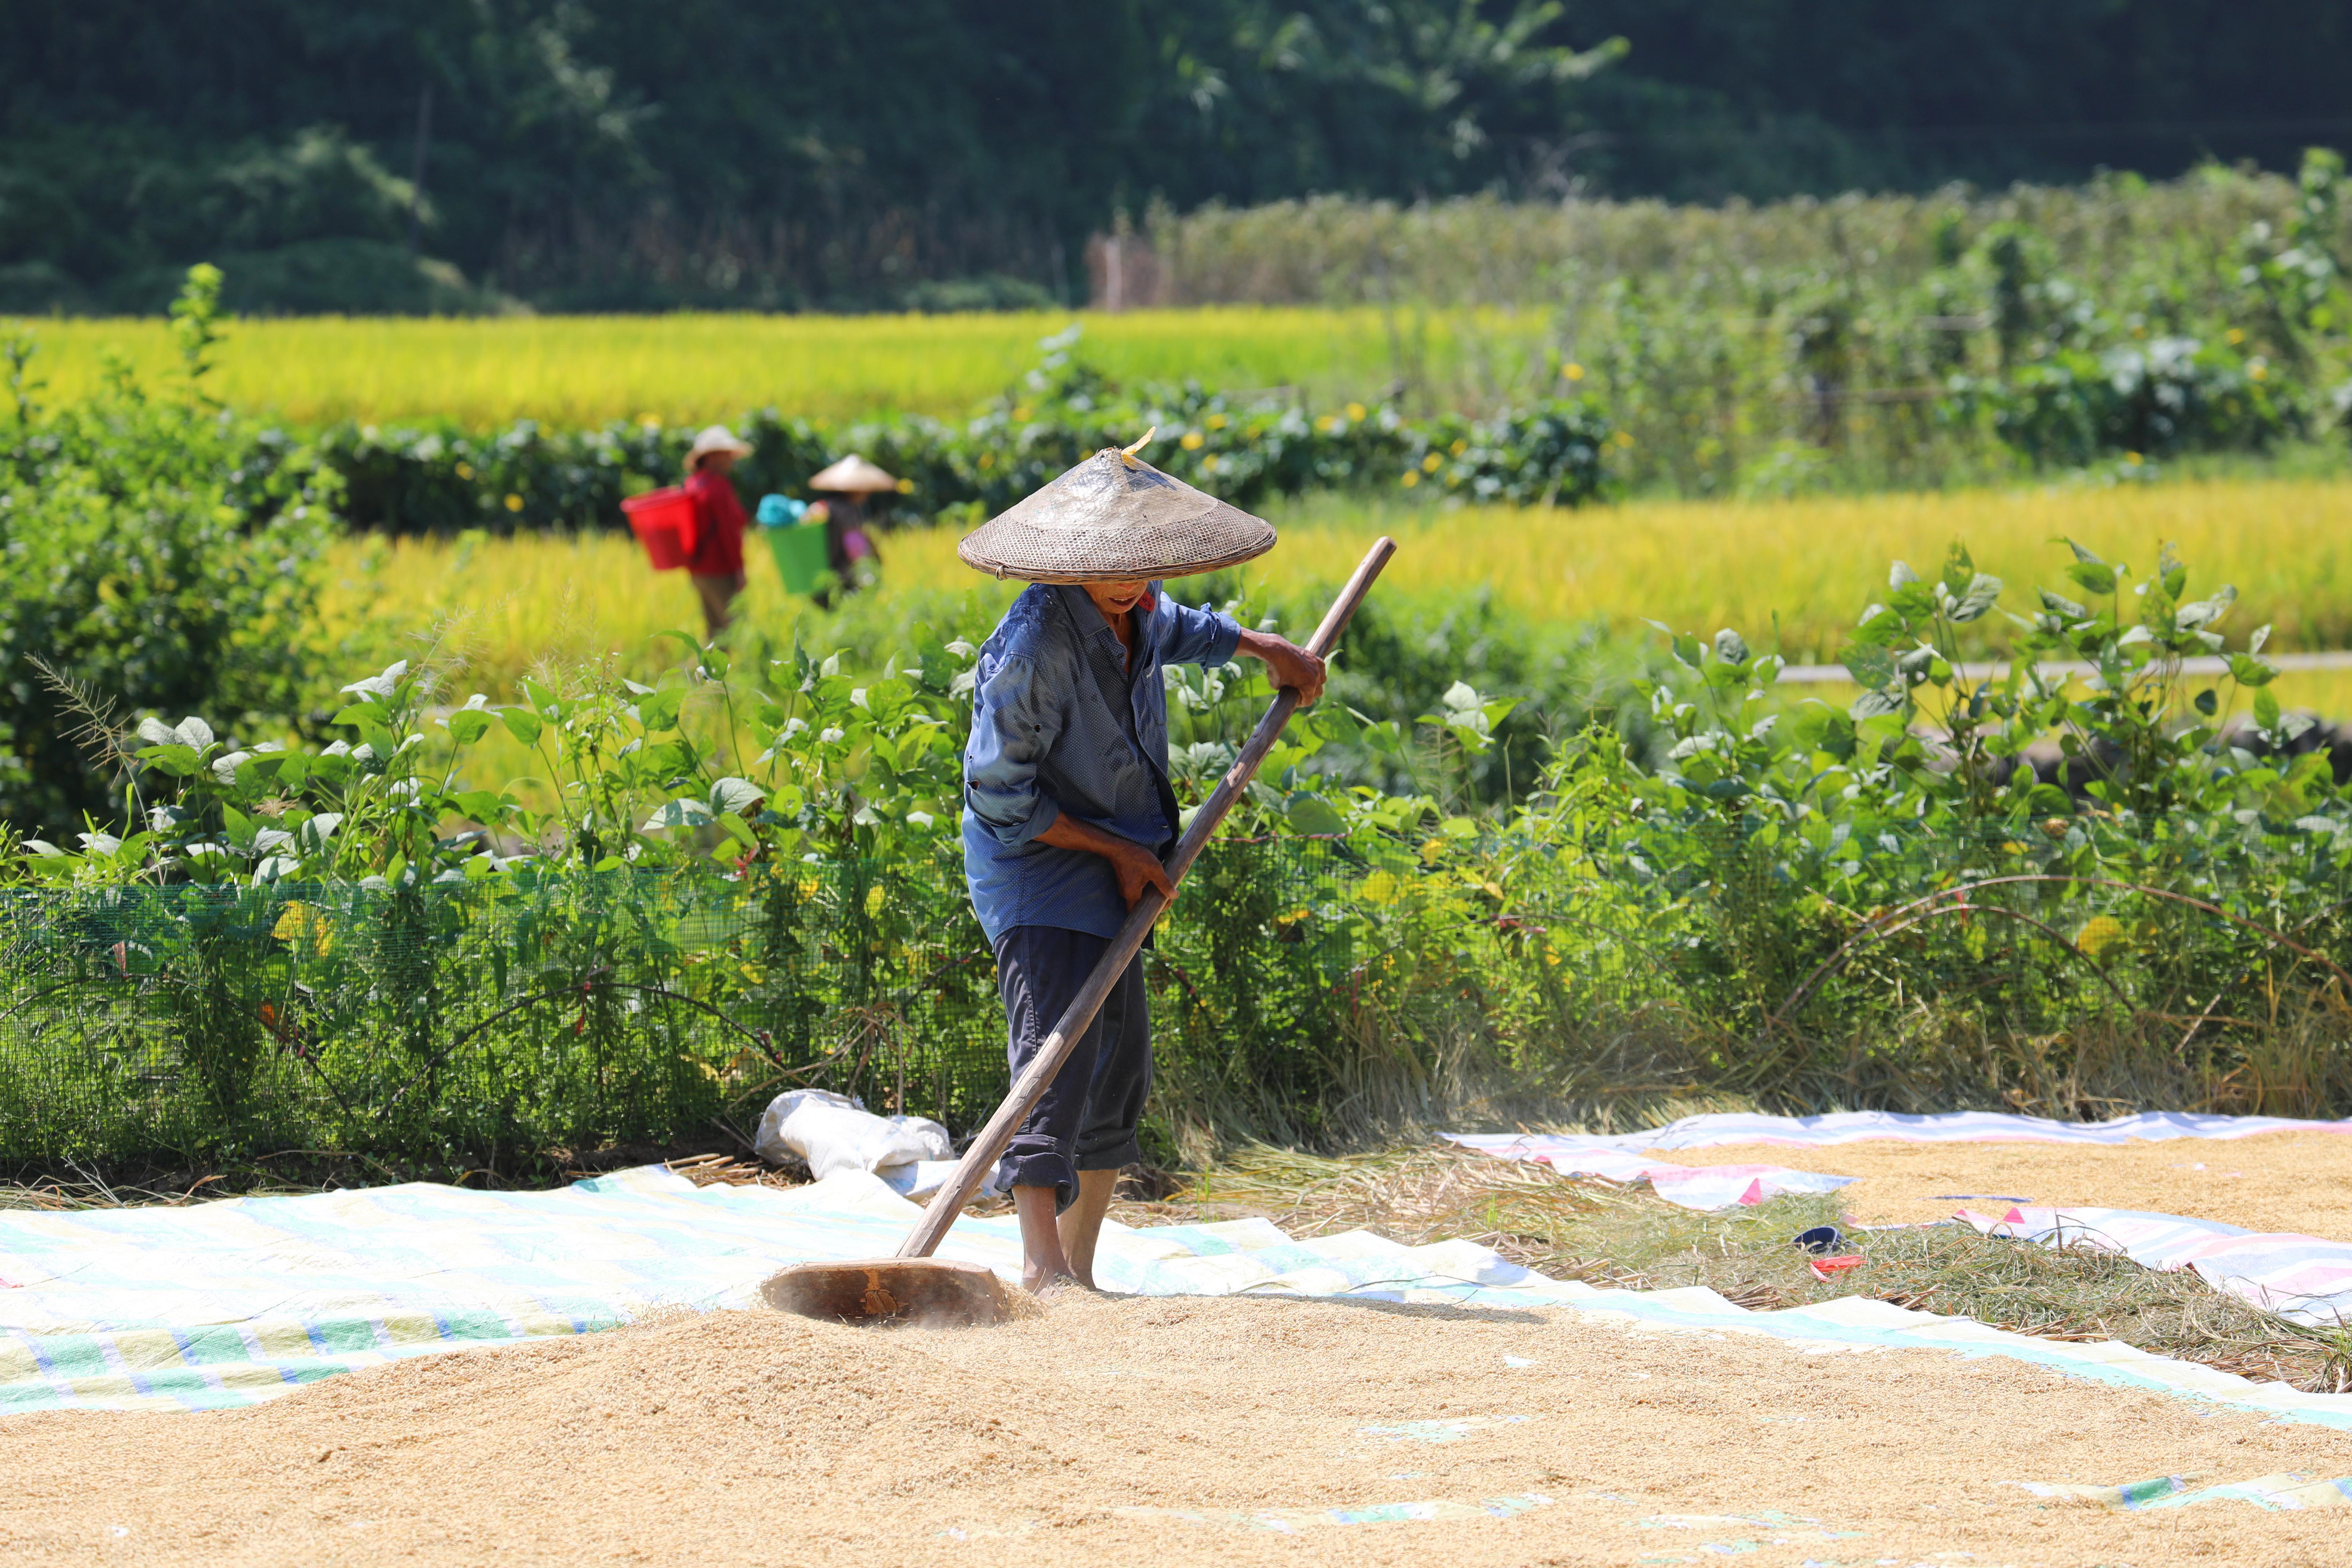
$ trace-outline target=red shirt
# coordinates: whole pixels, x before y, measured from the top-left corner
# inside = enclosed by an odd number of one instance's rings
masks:
[[[730,482],[724,475],[703,469],[688,478],[685,489],[697,509],[697,539],[687,565],[692,575],[730,576],[743,571],[742,542],[749,521]]]

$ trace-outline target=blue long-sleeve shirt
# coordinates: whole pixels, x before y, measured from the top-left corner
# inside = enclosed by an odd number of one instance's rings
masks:
[[[1176,835],[1174,798],[1168,779],[1165,664],[1222,665],[1233,657],[1241,631],[1230,616],[1177,605],[1154,581],[1136,614],[1140,632],[1129,668],[1117,634],[1081,587],[1034,584],[1019,596],[981,651],[975,672],[973,724],[964,755],[963,845],[968,884],[977,915],[991,942],[1016,925],[1043,925],[1114,936],[1128,912],[1109,862],[1100,856],[1036,841],[1064,812],[1164,855]]]

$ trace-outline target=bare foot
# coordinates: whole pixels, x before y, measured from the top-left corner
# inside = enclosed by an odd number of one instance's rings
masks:
[[[1091,1291],[1095,1287],[1065,1269],[1039,1269],[1024,1268],[1022,1279],[1023,1289],[1034,1295],[1041,1296],[1067,1288],[1076,1288]]]

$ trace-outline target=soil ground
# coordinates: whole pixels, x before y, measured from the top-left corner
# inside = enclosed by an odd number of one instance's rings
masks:
[[[2265,1512],[2239,1502],[2126,1515],[2087,1501],[2039,1500],[2015,1483],[2352,1476],[2352,1436],[2071,1380],[2013,1362],[1922,1352],[1822,1353],[1745,1337],[1659,1336],[1571,1315],[1252,1300],[1108,1300],[1070,1293],[1026,1321],[959,1331],[852,1329],[761,1311],[668,1320],[608,1334],[404,1363],[331,1380],[251,1411],[210,1416],[46,1415],[0,1422],[0,1546],[11,1562],[938,1563],[1666,1563],[1737,1554],[1762,1564],[2340,1563],[2343,1512]],[[1435,1517],[1340,1524],[1319,1511],[1403,1504]]]
[[[1948,1217],[1962,1205],[1982,1213],[2010,1198],[2043,1205],[2105,1206],[2210,1219],[2266,1232],[2290,1232],[2352,1242],[2352,1136],[2291,1131],[2226,1141],[2189,1139],[2106,1146],[2048,1143],[1906,1143],[1872,1141],[1815,1149],[1758,1144],[1658,1152],[1680,1164],[1765,1163],[1862,1179],[1838,1194],[1854,1218],[1864,1223],[1926,1222]]]

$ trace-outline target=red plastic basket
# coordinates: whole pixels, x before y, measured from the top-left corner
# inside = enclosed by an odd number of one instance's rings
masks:
[[[658,571],[688,566],[698,534],[695,503],[683,488],[671,487],[625,499],[621,505],[635,534],[646,549],[653,568]]]

